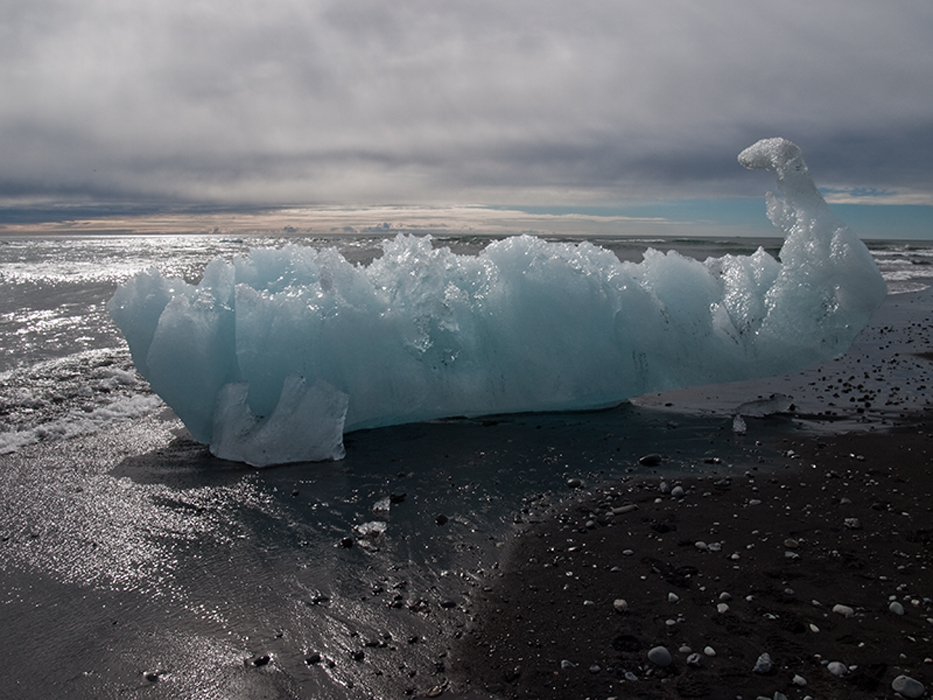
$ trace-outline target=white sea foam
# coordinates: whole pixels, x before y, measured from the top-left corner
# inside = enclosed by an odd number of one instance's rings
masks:
[[[161,399],[151,394],[140,394],[129,397],[122,397],[113,402],[85,413],[69,415],[25,429],[6,432],[0,432],[0,454],[11,453],[27,445],[45,441],[68,438],[95,433],[115,422],[144,416],[161,404]]]
[[[383,255],[367,266],[352,265],[335,250],[306,248],[256,249],[231,261],[213,260],[197,287],[150,269],[129,280],[114,296],[108,308],[127,340],[137,368],[184,422],[194,437],[220,455],[260,466],[282,462],[342,458],[344,431],[448,416],[603,407],[649,391],[788,372],[842,354],[886,296],[885,284],[867,248],[835,217],[815,187],[797,146],[783,139],[766,139],[743,151],[739,159],[744,166],[774,172],[783,198],[767,193],[769,218],[787,235],[778,261],[761,249],[749,256],[727,256],[702,262],[649,249],[641,263],[621,262],[611,252],[588,243],[551,243],[526,235],[493,242],[477,256],[458,255],[445,248],[434,248],[429,238],[403,235],[383,242]]]

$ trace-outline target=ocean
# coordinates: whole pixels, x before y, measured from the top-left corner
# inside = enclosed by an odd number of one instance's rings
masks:
[[[107,314],[106,303],[121,282],[151,266],[194,283],[210,260],[286,243],[335,248],[353,263],[365,264],[380,254],[382,237],[368,233],[325,235],[28,235],[0,238],[0,566],[5,669],[0,697],[366,698],[422,694],[445,685],[448,648],[472,617],[471,593],[494,573],[514,526],[544,516],[570,489],[646,471],[637,457],[662,452],[670,472],[727,470],[738,461],[774,462],[778,453],[732,432],[730,408],[778,390],[791,394],[816,381],[818,369],[794,379],[709,388],[683,395],[646,397],[603,411],[441,420],[347,434],[347,458],[341,462],[291,465],[260,471],[210,457],[136,373],[124,341]],[[923,242],[868,242],[889,286],[888,314],[927,290],[933,247]],[[590,240],[625,260],[638,261],[648,246],[697,258],[750,254],[760,246],[776,256],[780,239],[643,239],[608,237]],[[872,417],[870,405],[858,412],[826,409],[826,402],[800,398],[797,409],[825,430]],[[486,235],[435,233],[433,244],[475,254],[491,240]],[[904,394],[904,411],[925,406],[924,393]],[[877,346],[884,326],[877,324],[857,342]],[[799,429],[790,419],[777,423],[778,431]],[[861,371],[843,363],[838,373]]]

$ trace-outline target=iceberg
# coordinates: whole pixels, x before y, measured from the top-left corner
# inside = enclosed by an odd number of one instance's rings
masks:
[[[728,255],[703,262],[649,248],[641,263],[622,262],[611,252],[588,243],[548,242],[526,234],[493,242],[477,255],[460,255],[433,245],[429,236],[400,235],[382,242],[383,255],[365,266],[351,264],[335,250],[286,245],[210,262],[197,286],[148,268],[121,285],[108,304],[110,314],[127,340],[136,368],[185,424],[191,435],[220,457],[259,466],[298,461],[338,460],[344,456],[342,434],[353,430],[440,418],[515,412],[597,409],[646,392],[786,373],[843,354],[886,296],[886,286],[866,246],[833,214],[814,184],[798,147],[784,138],[762,140],[738,155],[742,166],[773,172],[782,196],[767,193],[767,215],[786,236],[778,261],[762,249],[749,256]]]

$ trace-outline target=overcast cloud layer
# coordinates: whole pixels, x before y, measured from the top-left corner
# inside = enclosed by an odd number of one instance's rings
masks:
[[[799,143],[821,185],[840,191],[838,197],[882,195],[889,201],[933,202],[933,4],[928,0],[865,1],[587,0],[473,0],[461,2],[418,0],[0,0],[0,204],[83,202],[145,202],[262,205],[356,202],[564,204],[615,203],[642,197],[760,196],[765,184],[736,165],[735,154],[759,138],[782,135]]]

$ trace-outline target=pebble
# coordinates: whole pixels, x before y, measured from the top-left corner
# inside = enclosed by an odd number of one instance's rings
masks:
[[[906,675],[900,675],[893,680],[891,687],[894,691],[906,698],[920,698],[925,692],[925,688],[922,683]]]
[[[795,674],[792,680],[792,683],[800,687],[803,687],[807,685],[807,680],[798,674]]]
[[[650,661],[657,666],[662,667],[668,667],[672,662],[672,656],[666,647],[662,646],[657,646],[648,651],[647,657]]]
[[[696,543],[695,541],[695,546],[698,550],[702,551],[706,551],[709,549],[708,544],[702,541],[697,541]]]
[[[732,599],[732,595],[727,592],[722,592],[719,596],[719,600],[722,601],[728,601]]]
[[[569,488],[580,488],[584,485],[582,479],[578,478],[569,478],[566,483]]]
[[[666,481],[662,481],[659,486],[659,491],[663,494],[667,494],[671,491],[670,487]]]
[[[710,646],[706,646],[703,651],[705,655],[712,657],[716,656],[716,653],[714,649]]]
[[[679,596],[672,592],[668,594],[668,602],[671,603],[675,603],[679,601]]]
[[[762,504],[760,499],[751,499],[748,501],[748,505],[753,506]]]
[[[693,652],[687,657],[686,662],[689,666],[699,667],[701,662],[701,654]]]
[[[835,676],[840,677],[844,676],[848,673],[849,669],[846,665],[840,662],[830,662],[827,666],[827,670]]]
[[[634,504],[628,504],[612,508],[612,513],[615,515],[620,515],[629,513],[638,509],[638,506]]]
[[[889,606],[889,611],[897,615],[904,615],[905,611],[902,604],[897,601],[892,601]]]
[[[671,491],[671,495],[675,498],[684,498],[686,494],[684,489],[681,485],[676,485]]]
[[[660,454],[653,453],[642,456],[638,461],[643,466],[656,466],[660,464],[662,460],[662,458]]]
[[[566,659],[565,659],[560,662],[561,669],[567,670],[566,669],[574,668],[577,665],[572,662]]]
[[[618,612],[623,613],[628,611],[628,604],[626,600],[621,598],[613,600],[613,605],[614,609]]]
[[[837,604],[832,607],[832,612],[843,616],[847,618],[852,618],[855,614],[854,609],[849,606],[844,605],[840,604]]]
[[[728,604],[723,602],[724,603],[718,603],[717,606],[717,611],[721,614],[729,611],[729,609],[730,609]]]
[[[766,674],[771,672],[773,668],[773,663],[769,654],[766,651],[759,656],[754,666],[753,671],[755,673],[762,674]]]
[[[845,528],[853,530],[857,530],[862,529],[861,523],[858,518],[851,517],[849,518],[845,518],[843,523]]]

